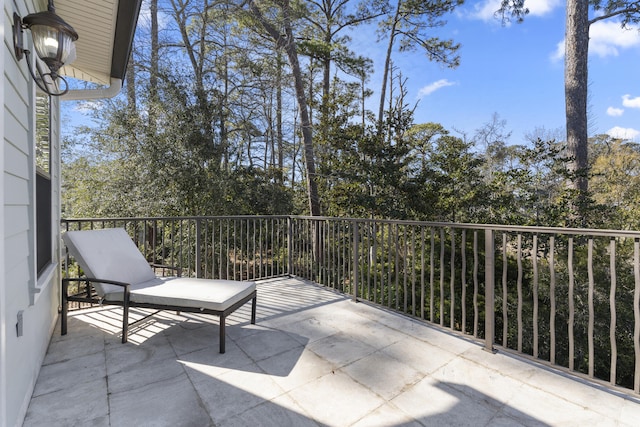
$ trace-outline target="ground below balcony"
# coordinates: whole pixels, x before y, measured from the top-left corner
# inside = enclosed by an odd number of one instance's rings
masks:
[[[257,325],[249,324],[250,303],[228,318],[226,354],[219,354],[217,317],[161,312],[132,329],[127,345],[120,342],[120,308],[100,307],[73,312],[69,320],[69,334],[61,338],[58,327],[53,336],[26,417],[24,426],[275,426],[608,426],[639,425],[640,403],[631,396],[610,391],[508,354],[485,352],[479,344],[454,336],[418,321],[362,303],[353,303],[349,298],[293,277],[259,281]]]

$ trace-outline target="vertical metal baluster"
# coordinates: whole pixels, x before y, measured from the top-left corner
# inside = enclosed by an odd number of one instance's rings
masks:
[[[474,229],[473,246],[473,256],[474,260],[473,265],[473,274],[474,290],[473,295],[474,317],[473,336],[478,338],[479,318],[478,293],[479,289],[478,272],[479,268],[478,255],[478,231]]]
[[[330,246],[330,258],[331,262],[327,286],[334,287],[337,280],[338,264],[339,252],[338,239],[339,241],[338,233],[339,229],[338,228],[339,224],[334,221],[331,225],[330,234],[331,241]]]
[[[556,287],[555,278],[555,236],[550,236],[550,248],[549,253],[550,259],[549,263],[550,273],[550,325],[550,362],[555,365],[556,347],[555,325],[556,309],[556,298],[555,291]]]
[[[231,251],[230,242],[230,238],[231,220],[227,220],[227,225],[226,232],[227,230],[226,236],[227,234],[226,249],[226,257],[225,255],[226,261],[226,279],[230,279],[230,249]]]
[[[517,239],[517,263],[518,267],[517,286],[517,315],[518,333],[517,344],[518,352],[522,352],[523,338],[523,321],[522,317],[523,305],[523,298],[522,279],[523,275],[522,258],[522,234],[519,233]]]
[[[568,300],[569,310],[568,329],[569,351],[569,370],[573,371],[575,362],[575,343],[574,338],[575,316],[575,302],[574,298],[575,278],[573,260],[573,255],[574,240],[571,236],[568,241],[568,269],[569,279]]]
[[[372,258],[374,270],[373,269],[374,291],[374,297],[373,301],[376,303],[382,304],[382,301],[378,301],[379,293],[378,282],[378,258],[377,254],[378,232],[378,225],[377,221],[373,221],[373,239]],[[382,265],[381,270],[382,272]]]
[[[400,233],[399,224],[395,222],[395,279],[394,283],[395,295],[395,309],[398,310],[400,309],[399,293],[399,285],[400,263]]]
[[[324,221],[318,221],[317,226],[316,235],[319,241],[316,243],[318,250],[318,258],[315,263],[317,272],[315,282],[320,284],[324,283],[325,270],[324,266],[326,253],[324,245],[325,245],[325,232]]]
[[[260,243],[259,237],[260,235],[260,230],[255,227],[260,227],[259,220],[257,225],[255,219],[252,220],[248,219],[245,221],[246,225],[246,237],[244,237],[245,249],[242,253],[242,260],[241,265],[243,265],[246,271],[245,274],[241,275],[241,279],[246,277],[248,279],[251,274],[255,275],[260,269],[256,267],[260,261],[258,251],[259,253],[258,247]]]
[[[219,224],[219,231],[218,235],[219,243],[219,260],[218,267],[219,269],[218,276],[221,280],[223,277],[223,270],[224,262],[223,264],[224,256],[224,248],[223,235],[224,237],[223,228],[223,224],[224,220],[220,219]]]
[[[444,270],[445,247],[444,228],[441,228],[440,231],[440,302],[439,306],[440,326],[444,326],[444,274],[445,268]]]
[[[533,311],[533,357],[537,358],[539,354],[539,338],[538,315],[539,306],[538,293],[539,282],[538,263],[538,248],[537,235],[533,235],[533,253],[532,257],[533,271]]]
[[[357,302],[358,293],[359,275],[359,247],[360,243],[359,234],[359,223],[355,221],[352,223],[353,237],[353,283],[352,287],[353,297],[353,301]]]
[[[450,233],[451,240],[450,257],[450,327],[453,331],[455,328],[455,269],[455,229],[451,228]]]
[[[615,239],[611,238],[610,241],[610,269],[611,273],[610,294],[610,334],[611,356],[610,379],[610,384],[616,386],[617,358],[616,327],[617,318],[616,317],[616,285],[617,287],[616,279],[616,265],[615,261],[616,255],[616,250]]]
[[[388,290],[388,296],[387,305],[390,309],[392,306],[393,299],[392,294],[393,289],[392,274],[392,249],[391,251],[392,245],[392,225],[390,222],[388,225],[388,266],[388,282],[387,286]]]
[[[368,259],[368,255],[369,233],[367,232],[368,226],[367,221],[359,221],[360,226],[359,229],[362,234],[359,239],[360,243],[359,251],[360,255],[358,260],[359,264],[359,275],[361,280],[360,285],[360,297],[363,299],[369,300],[370,290],[369,282]]]
[[[211,218],[211,240],[210,238],[211,245],[211,279],[216,279],[216,260],[215,241],[215,237],[216,233],[215,232],[216,226],[215,219]]]
[[[281,237],[282,232],[283,228],[283,220],[280,218],[276,218],[272,224],[272,266],[272,276],[281,275],[283,274],[280,261],[281,247],[282,242]]]
[[[421,257],[421,267],[420,290],[420,318],[424,320],[425,319],[425,315],[424,311],[425,307],[425,276],[424,272],[425,268],[425,239],[424,226],[420,226],[421,235],[420,239]]]
[[[149,255],[148,250],[149,250],[148,243],[148,234],[147,236],[148,224],[146,219],[139,222],[143,223],[142,224],[143,244],[143,252],[145,259],[148,259]],[[155,263],[155,261],[153,258],[150,262]],[[135,228],[137,228],[137,222]]]
[[[634,311],[634,344],[635,360],[634,389],[636,394],[640,393],[640,239],[636,238],[634,241],[634,282],[635,282],[633,303]]]
[[[273,277],[273,261],[275,252],[273,250],[275,240],[274,235],[274,228],[273,226],[274,222],[274,218],[264,219],[265,223],[265,242],[264,242],[265,260],[264,268],[265,268],[264,278]]]
[[[462,264],[461,269],[461,328],[461,333],[466,334],[466,229],[462,229],[461,238],[461,260]]]
[[[281,243],[286,245],[286,258],[281,268],[285,269],[286,274],[290,276],[295,274],[294,269],[293,261],[294,251],[292,234],[293,226],[293,220],[291,217],[287,217],[283,220],[281,234],[282,241]]]
[[[209,264],[210,266],[209,260],[210,260],[208,247],[209,241],[209,232],[210,228],[208,219],[204,218],[203,217],[203,221],[205,221],[204,234],[202,241],[203,242],[204,260],[204,266],[203,270],[205,278],[209,279],[212,278],[208,276]]]
[[[364,272],[362,273],[366,274],[367,288],[367,300],[372,302],[371,295],[371,230],[371,222],[367,221],[365,224],[365,228],[367,235],[367,243],[362,249],[362,257],[363,265],[366,266],[366,273]]]
[[[502,305],[503,333],[502,341],[502,345],[506,348],[508,348],[508,295],[507,272],[508,265],[507,256],[507,234],[503,232],[502,237]]]
[[[236,271],[238,264],[238,235],[237,228],[236,224],[237,224],[236,220],[233,220],[233,258],[232,262],[233,272],[233,280],[237,280]],[[242,223],[240,223],[240,227],[242,228]],[[242,236],[239,241],[242,242]]]
[[[247,261],[247,278],[249,278],[251,272],[254,278],[261,278],[263,274],[263,270],[262,266],[263,262],[262,246],[263,240],[263,218],[255,218],[251,220],[247,220],[247,249],[245,257]]]
[[[326,231],[326,220],[318,220],[318,226],[317,237],[319,241],[317,245],[318,251],[318,258],[316,262],[317,276],[316,283],[322,283],[323,277],[326,273],[325,271],[326,261],[326,247],[325,249],[326,241],[325,235]]]
[[[196,278],[201,278],[202,258],[201,250],[202,242],[200,234],[202,233],[201,226],[201,219],[195,219],[195,267],[196,273],[195,271]]]
[[[411,226],[411,245],[412,243],[411,256],[412,261],[411,264],[411,295],[412,315],[416,317],[416,278],[415,274],[416,270],[416,255],[415,248],[416,250],[415,241],[415,226]]]
[[[258,221],[259,232],[258,245],[259,259],[259,263],[257,266],[254,260],[254,277],[263,278],[266,276],[267,268],[266,263],[269,259],[266,259],[266,255],[264,250],[267,239],[268,233],[268,221],[264,218],[259,218]],[[255,220],[254,222],[254,230],[255,228]]]
[[[435,293],[434,289],[435,273],[435,244],[434,229],[430,226],[430,322],[434,323],[435,319],[435,304],[434,297]]]
[[[311,244],[312,246],[311,238],[311,234],[312,220],[306,219],[304,225],[305,223],[304,232],[304,242],[303,246],[304,256],[304,277],[309,280],[313,279],[312,278],[311,271]]]
[[[486,228],[485,233],[485,345],[484,349],[493,353],[493,347],[495,336],[495,254],[494,231]]]
[[[408,281],[407,277],[408,261],[409,254],[408,247],[409,247],[407,237],[407,227],[406,224],[403,228],[403,242],[401,246],[402,253],[403,257],[403,312],[407,314],[408,308]]]
[[[245,221],[241,219],[240,222],[240,229],[239,233],[240,245],[240,250],[237,252],[241,255],[238,263],[239,277],[236,277],[235,280],[242,280],[244,276],[244,261],[249,255],[249,220],[246,221],[247,225],[247,230],[245,231],[244,227]]]
[[[593,239],[589,237],[588,246],[588,311],[589,315],[588,322],[588,354],[589,352],[588,361],[589,359],[588,376],[592,379],[594,375],[594,312],[594,289],[593,266]]]
[[[354,259],[354,263],[358,270],[358,277],[359,279],[357,283],[358,287],[360,299],[365,298],[365,288],[366,276],[365,272],[366,262],[366,250],[367,238],[366,227],[367,225],[365,221],[356,221],[357,225],[358,243],[359,241],[358,250],[358,257]]]

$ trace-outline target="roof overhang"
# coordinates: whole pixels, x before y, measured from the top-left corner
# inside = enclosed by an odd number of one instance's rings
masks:
[[[77,58],[73,63],[62,68],[59,73],[65,76],[109,86],[114,79],[123,80],[125,75],[130,54],[142,0],[55,0],[56,13],[60,16],[77,31],[79,38],[76,43],[76,50]],[[42,10],[47,10],[45,4]]]

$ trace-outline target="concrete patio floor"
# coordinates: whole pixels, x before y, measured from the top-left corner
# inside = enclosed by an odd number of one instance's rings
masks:
[[[412,319],[361,303],[299,279],[285,278],[261,281],[258,285],[257,325],[249,325],[249,303],[228,319],[226,354],[218,354],[218,319],[208,316],[160,312],[132,330],[128,344],[121,344],[119,334],[120,308],[102,307],[73,312],[69,320],[69,334],[61,338],[58,327],[53,336],[23,425],[28,426],[453,426],[637,426],[640,422],[640,399],[611,391],[505,353],[490,354],[479,345]]]

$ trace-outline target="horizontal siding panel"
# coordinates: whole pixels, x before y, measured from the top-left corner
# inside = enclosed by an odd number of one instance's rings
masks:
[[[18,149],[11,143],[5,142],[4,146],[5,168],[5,172],[7,173],[27,180],[30,175],[29,168],[29,157],[22,151]]]
[[[4,178],[5,205],[16,206],[25,206],[29,205],[29,181],[11,174],[5,173]]]
[[[5,41],[6,45],[4,60],[5,61],[4,74],[5,92],[9,86],[14,87],[14,92],[17,97],[21,98],[22,102],[27,102],[29,95],[29,86],[31,78],[26,63],[25,57],[19,62],[17,61],[13,51],[12,28],[13,24],[12,13],[4,14]],[[5,94],[5,102],[9,99],[7,91]],[[25,43],[29,38],[25,37]]]
[[[27,128],[24,127],[22,123],[15,118],[12,111],[6,109],[4,116],[4,136],[7,141],[26,155],[28,155],[29,150],[28,139],[28,133]]]
[[[6,284],[5,295],[8,307],[19,307],[26,308],[29,304],[29,296],[28,292],[31,273],[30,274],[29,260],[26,258],[18,260],[15,264],[8,266],[5,275]]]
[[[28,149],[29,147],[27,143],[28,139],[29,119],[29,112],[27,106],[20,102],[6,98],[5,99],[5,109],[4,120],[5,138],[11,142],[26,153],[28,153]]]
[[[5,206],[5,236],[14,236],[28,231],[29,227],[29,216],[28,207],[24,206]]]
[[[25,230],[21,232],[6,236],[5,243],[7,248],[12,249],[5,251],[5,264],[6,268],[5,277],[12,277],[13,283],[20,282],[25,286],[30,277],[29,258],[29,243],[28,234]],[[7,288],[12,288],[11,281],[7,281]],[[28,287],[24,286],[21,291],[26,293]]]

